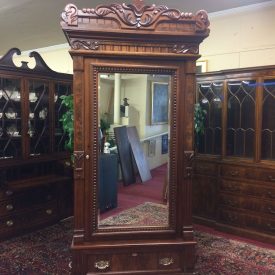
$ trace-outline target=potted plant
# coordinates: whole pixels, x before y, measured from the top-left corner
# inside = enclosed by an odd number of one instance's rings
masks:
[[[61,104],[64,105],[67,110],[63,114],[60,119],[60,120],[62,124],[63,130],[68,136],[68,140],[66,140],[65,145],[65,149],[68,149],[71,153],[73,152],[74,144],[74,122],[73,103],[73,95],[63,95],[59,98],[61,98]]]

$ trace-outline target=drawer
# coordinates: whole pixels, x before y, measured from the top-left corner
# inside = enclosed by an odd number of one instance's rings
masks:
[[[218,165],[216,163],[204,162],[199,161],[195,161],[194,164],[194,172],[195,174],[206,175],[213,176],[217,177],[219,172],[218,171]]]
[[[260,198],[256,198],[242,197],[230,195],[222,193],[220,195],[220,200],[219,202],[221,206],[231,207],[235,208],[239,208],[245,210],[253,211],[261,213],[270,215],[270,216],[275,218],[275,201],[265,201]],[[255,214],[259,215],[259,213]]]
[[[247,176],[247,168],[245,167],[236,166],[232,165],[222,165],[221,170],[221,176],[224,177],[238,179],[246,178]]]
[[[275,201],[275,188],[271,188],[263,183],[258,185],[240,181],[235,181],[222,179],[221,182],[220,187],[220,191],[225,192],[229,192],[232,194],[240,195],[251,196],[258,198],[273,200]]]
[[[143,252],[133,250],[132,252],[126,253],[119,253],[111,255],[110,254],[94,255],[90,255],[88,259],[88,263],[89,272],[108,272],[131,271],[154,270],[180,269],[179,255],[174,252],[169,253],[169,252],[162,253],[164,252],[157,253]]]
[[[275,233],[275,218],[268,218],[258,215],[256,215],[246,214],[239,211],[234,211],[226,209],[221,209],[219,212],[219,221],[224,222],[222,223],[228,224],[246,229],[269,234],[271,233]]]
[[[0,215],[5,215],[19,211],[25,210],[27,208],[34,207],[40,204],[42,204],[56,199],[56,193],[54,190],[48,189],[43,189],[45,190],[38,189],[40,190],[33,190],[16,195],[11,196],[11,198],[3,200],[0,200]]]
[[[0,200],[14,198],[18,196],[23,196],[28,200],[35,200],[46,201],[53,198],[54,197],[56,197],[56,188],[55,184],[50,186],[40,186],[35,188],[29,189],[16,190],[16,191],[11,187],[7,187],[6,189],[2,189],[0,192]]]
[[[58,212],[57,201],[52,201],[54,202],[47,203],[42,206],[33,209],[29,211],[23,211],[19,214],[11,214],[4,216],[1,217],[0,226],[0,233],[12,231],[22,230],[33,227],[34,226],[40,224],[46,223],[53,220],[56,220],[58,216]]]

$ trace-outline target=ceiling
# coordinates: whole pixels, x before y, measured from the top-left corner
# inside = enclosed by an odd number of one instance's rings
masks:
[[[116,2],[120,2],[131,3],[131,0],[120,1],[118,0],[76,0],[74,1],[62,0],[0,0],[0,35],[1,39],[0,48],[0,56],[7,52],[11,47],[17,47],[22,51],[35,49],[65,43],[67,42],[64,35],[61,30],[60,23],[60,15],[67,3],[74,3],[79,9],[84,8],[90,8],[95,7],[100,4],[110,4]],[[146,4],[166,5],[170,8],[176,8],[185,12],[193,12],[203,9],[209,13],[248,5],[270,1],[272,0],[191,0],[145,0]]]

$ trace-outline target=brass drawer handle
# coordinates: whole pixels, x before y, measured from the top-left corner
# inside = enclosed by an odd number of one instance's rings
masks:
[[[12,190],[8,190],[4,193],[8,196],[10,196],[14,193],[13,192]]]
[[[270,198],[275,198],[275,194],[274,196],[273,193],[269,191],[268,193],[267,193]]]
[[[53,213],[53,210],[51,209],[47,209],[46,212],[49,216],[50,215]]]
[[[165,266],[169,266],[173,264],[174,263],[174,259],[171,257],[167,257],[163,258],[159,260],[159,264]]]
[[[239,175],[239,171],[231,171],[230,174],[231,176],[235,176]]]
[[[6,204],[6,210],[10,211],[14,209],[14,206],[12,204],[8,204],[7,206]]]
[[[268,207],[268,211],[272,214],[275,214],[275,210],[274,210],[270,207]]]
[[[6,225],[10,227],[14,225],[14,224],[13,220],[8,220],[6,223]]]
[[[95,262],[94,267],[98,269],[99,270],[107,270],[105,269],[109,268],[110,264],[110,262],[106,260],[107,261],[102,260],[101,261]]]
[[[275,177],[274,179],[271,175],[267,177],[269,178],[268,179],[273,182],[275,182]]]

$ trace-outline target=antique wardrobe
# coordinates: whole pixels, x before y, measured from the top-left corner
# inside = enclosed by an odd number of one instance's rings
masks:
[[[74,230],[72,246],[72,274],[181,274],[193,271],[195,260],[195,242],[193,234],[191,197],[193,146],[193,109],[195,97],[195,85],[196,61],[199,57],[199,45],[209,34],[209,23],[206,11],[200,11],[195,14],[184,12],[164,6],[144,5],[143,1],[134,1],[134,4],[115,4],[79,9],[74,4],[68,4],[62,14],[61,26],[71,47],[70,52],[73,59],[74,73],[73,85],[75,118],[74,145],[74,191],[75,195],[74,222]],[[119,78],[117,84],[126,88],[122,91],[126,94],[136,87],[132,84],[140,85],[137,91],[131,94],[130,103],[135,106],[143,98],[145,103],[141,107],[146,107],[144,112],[139,110],[140,122],[144,115],[148,116],[153,107],[151,93],[152,83],[158,83],[158,92],[166,91],[168,106],[163,120],[153,125],[148,117],[138,126],[140,135],[154,127],[167,127],[169,139],[169,153],[167,154],[168,194],[167,204],[160,207],[165,217],[160,224],[110,223],[103,219],[99,210],[99,179],[101,148],[99,130],[101,110],[105,107],[101,100],[106,96],[108,84]],[[119,123],[114,113],[114,124]],[[143,81],[147,86],[142,90]],[[117,98],[115,94],[114,105]]]

